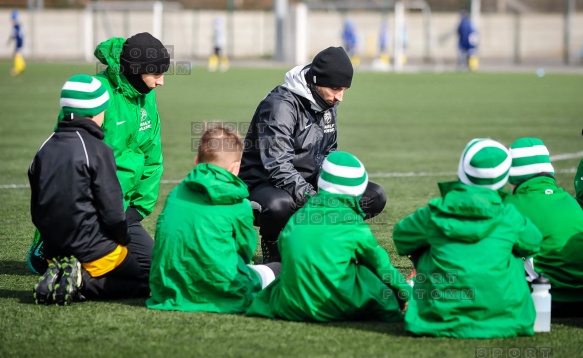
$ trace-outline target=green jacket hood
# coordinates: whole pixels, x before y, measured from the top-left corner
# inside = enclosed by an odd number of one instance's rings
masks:
[[[115,90],[121,92],[125,97],[132,98],[138,97],[143,95],[131,85],[125,76],[121,75],[120,66],[120,58],[126,39],[119,37],[114,37],[100,43],[96,48],[93,55],[103,64],[109,66],[104,71],[116,87]]]
[[[312,198],[309,193],[305,195],[309,200],[310,206],[314,208],[327,208],[329,209],[345,207],[351,208],[355,212],[357,217],[364,218],[366,214],[364,212],[360,206],[359,201],[362,196],[352,196],[339,194],[335,194],[329,193],[325,191],[320,191]],[[357,218],[347,218],[347,221],[353,221]]]
[[[431,211],[431,221],[442,231],[444,235],[453,240],[467,242],[471,243],[476,242],[488,236],[495,228],[499,223],[504,206],[502,199],[498,192],[490,189],[466,185],[458,181],[442,183],[438,184],[442,197],[431,200],[428,205]]]
[[[194,191],[205,193],[209,203],[216,205],[228,205],[240,202],[249,196],[247,186],[242,180],[225,169],[212,164],[204,163],[196,166],[186,177],[183,182],[189,188]]]
[[[514,192],[515,194],[538,193],[547,194],[546,191],[550,190],[550,194],[559,192],[563,192],[563,188],[557,187],[556,180],[552,177],[544,175],[540,175],[527,180],[517,186]]]

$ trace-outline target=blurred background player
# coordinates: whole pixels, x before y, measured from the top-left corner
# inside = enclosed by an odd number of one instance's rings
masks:
[[[473,23],[465,10],[461,11],[461,18],[457,29],[458,39],[458,61],[457,63],[458,69],[469,69],[470,71],[474,71],[478,69],[479,62],[477,56],[478,34]]]
[[[9,38],[7,44],[10,44],[11,41],[14,41],[15,47],[13,55],[13,67],[11,70],[11,75],[16,76],[22,73],[26,69],[26,64],[22,52],[24,36],[23,31],[21,25],[19,21],[19,14],[17,10],[13,10],[11,14],[12,26],[12,30]]]
[[[390,48],[389,50],[390,42],[388,23],[388,20],[382,20],[379,33],[379,55],[381,62],[388,65],[390,62]]]
[[[404,19],[403,21],[400,33],[400,41],[402,45],[402,49],[401,58],[399,59],[395,58],[395,61],[399,61],[404,65],[408,62],[407,52],[409,39],[408,26]]]
[[[217,70],[218,67],[223,72],[229,69],[229,62],[228,58],[224,53],[226,45],[226,32],[224,26],[224,20],[220,17],[215,17],[213,24],[213,54],[209,57],[208,66],[209,71],[213,72]]]
[[[344,28],[342,34],[342,39],[344,46],[344,48],[352,62],[354,66],[358,66],[360,63],[360,57],[357,52],[358,41],[357,37],[356,28],[354,21],[350,19],[346,19],[344,24]]]

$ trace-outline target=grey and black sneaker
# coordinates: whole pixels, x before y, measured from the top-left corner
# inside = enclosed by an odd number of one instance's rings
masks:
[[[80,296],[79,292],[82,282],[82,268],[81,263],[73,256],[64,258],[60,262],[61,277],[54,290],[53,299],[54,303],[61,305],[69,305]]]
[[[268,241],[261,239],[261,247],[262,251],[263,259],[262,263],[265,264],[275,262],[281,262],[281,256],[277,245],[277,241]]]
[[[36,304],[42,304],[49,305],[52,301],[55,287],[58,283],[61,276],[60,264],[57,259],[53,258],[53,262],[49,264],[47,269],[34,286],[33,290],[33,294]]]

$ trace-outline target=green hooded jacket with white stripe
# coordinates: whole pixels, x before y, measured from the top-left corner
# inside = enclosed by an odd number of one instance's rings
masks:
[[[133,206],[144,217],[152,212],[157,201],[160,183],[163,172],[163,161],[160,132],[160,118],[157,107],[155,90],[145,95],[137,91],[124,76],[119,74],[120,58],[125,38],[112,38],[99,44],[95,50],[95,55],[102,64],[107,65],[106,69],[94,76],[105,85],[110,95],[110,105],[106,113],[102,127],[105,135],[104,142],[113,149],[117,167],[117,175],[121,185],[124,198],[124,207]]]

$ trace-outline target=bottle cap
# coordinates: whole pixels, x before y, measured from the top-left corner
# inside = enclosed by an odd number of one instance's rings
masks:
[[[541,273],[538,278],[534,279],[532,282],[532,284],[546,285],[550,285],[550,280],[544,276],[545,275]]]

